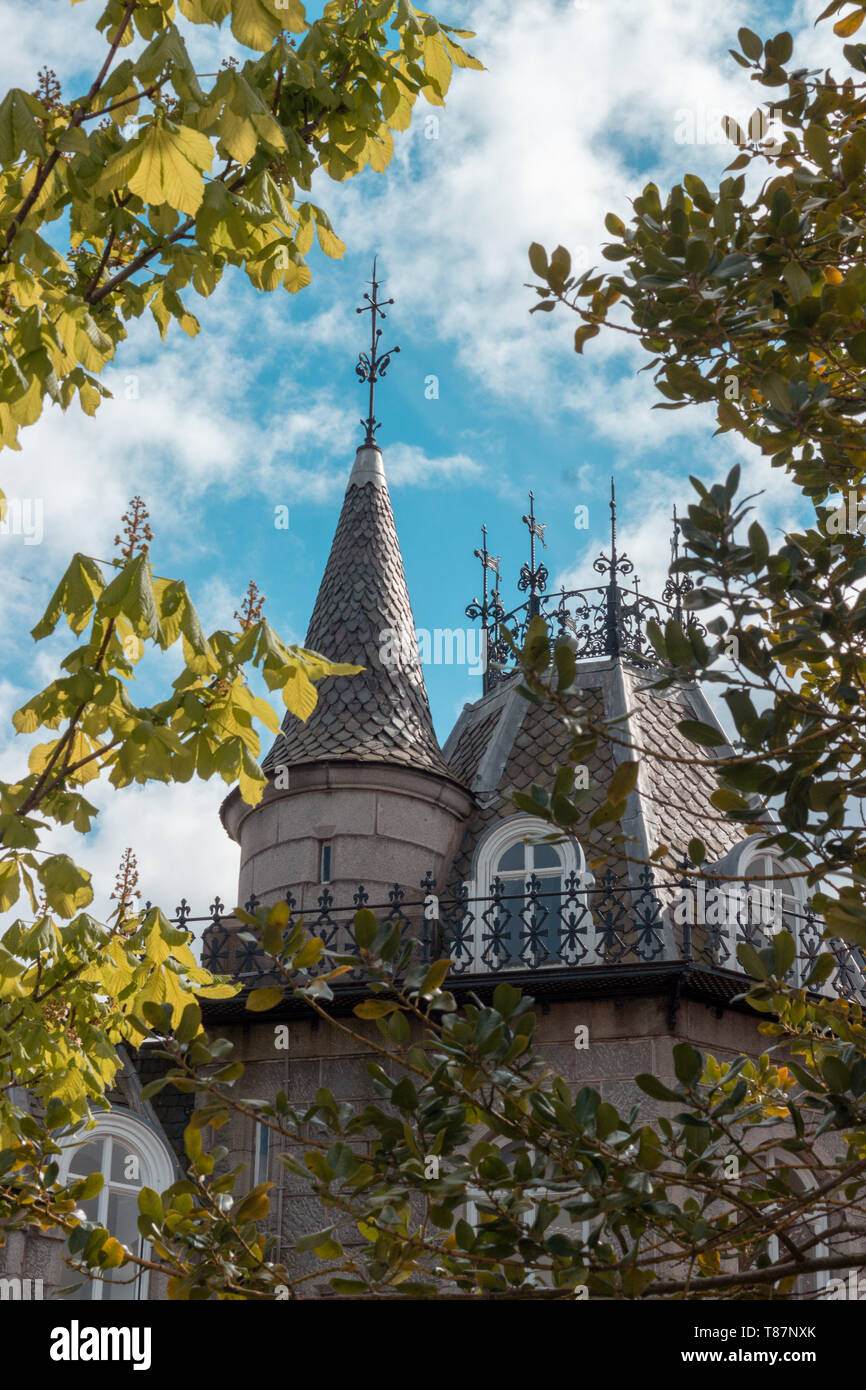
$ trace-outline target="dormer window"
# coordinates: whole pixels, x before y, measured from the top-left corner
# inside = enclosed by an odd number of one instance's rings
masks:
[[[474,882],[470,887],[470,906],[474,916],[474,969],[479,971],[524,968],[533,969],[580,962],[592,953],[592,932],[585,890],[585,860],[577,842],[538,843],[536,838],[550,833],[549,825],[530,816],[515,816],[497,826],[478,847]]]

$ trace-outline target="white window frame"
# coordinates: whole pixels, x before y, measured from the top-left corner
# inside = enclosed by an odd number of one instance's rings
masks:
[[[113,1110],[97,1115],[95,1127],[80,1130],[64,1149],[58,1162],[58,1180],[65,1184],[70,1180],[70,1171],[73,1155],[80,1148],[88,1144],[116,1138],[138,1155],[142,1161],[138,1190],[146,1186],[161,1192],[175,1181],[176,1170],[173,1158],[156,1133],[142,1120],[129,1112]],[[105,1214],[110,1190],[115,1187],[110,1178],[110,1152],[107,1172],[103,1172],[104,1182],[98,1197],[97,1221],[108,1228]],[[145,1269],[139,1272],[136,1301],[148,1298],[149,1271]],[[93,1301],[104,1301],[105,1282],[95,1277],[91,1282]],[[139,1252],[146,1258],[151,1248],[146,1241],[142,1241]],[[128,1278],[134,1267],[120,1269],[120,1278]]]
[[[547,822],[524,813],[519,813],[500,822],[479,842],[474,856],[473,877],[468,885],[470,906],[472,914],[472,963],[470,968],[473,973],[487,972],[490,967],[482,960],[484,923],[482,918],[501,857],[510,847],[551,834],[551,827]],[[567,839],[551,846],[562,855],[561,875],[563,882],[573,873],[584,884],[577,896],[580,904],[587,906],[587,890],[594,880],[587,868],[584,852],[577,839]],[[587,953],[579,963],[585,965],[597,963],[597,956],[594,935],[591,931],[591,918],[587,917]],[[503,974],[525,967],[523,962],[516,961],[500,968]],[[563,963],[550,961],[544,968],[561,969]],[[514,883],[520,878],[509,875],[503,882]],[[544,871],[539,874],[543,882]]]
[[[807,894],[802,872],[804,867],[799,861],[781,856],[773,847],[761,847],[764,835],[755,835],[746,840],[740,848],[736,863],[735,876],[745,887],[747,881],[756,887],[779,891],[779,879],[786,879],[792,891],[782,891],[782,913],[784,917],[786,899],[793,903],[793,934],[797,950],[794,979],[798,986],[801,982],[803,963],[800,959],[800,926],[804,919]],[[775,928],[764,926],[763,931],[767,945],[771,942]],[[757,867],[759,878],[750,880],[749,870]],[[774,874],[773,879],[767,877],[768,873]],[[735,952],[736,941],[732,945]]]

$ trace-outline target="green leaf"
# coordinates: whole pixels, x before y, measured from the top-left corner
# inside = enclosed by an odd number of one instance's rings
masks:
[[[780,931],[774,936],[773,947],[775,958],[775,972],[778,978],[782,979],[791,968],[796,958],[796,944],[791,933],[787,931]]]
[[[185,126],[171,129],[158,121],[147,126],[140,137],[110,160],[95,186],[97,193],[109,193],[123,186],[147,205],[167,205],[189,216],[194,216],[201,206],[204,194],[203,174],[212,168],[213,148],[209,139],[200,132]]]
[[[44,888],[48,905],[64,918],[70,918],[93,901],[90,873],[77,866],[68,855],[55,855],[41,862],[37,871],[39,879]]]
[[[747,943],[740,943],[737,947],[737,959],[751,977],[763,981],[769,977],[770,971],[759,955],[755,948]]]
[[[742,50],[746,57],[756,62],[761,56],[764,48],[763,43],[759,36],[746,27],[741,27],[738,31],[738,39]]]
[[[635,1078],[636,1085],[646,1094],[654,1099],[664,1101],[681,1101],[682,1097],[670,1089],[663,1083],[651,1074],[638,1074]]]
[[[429,969],[419,987],[419,995],[424,998],[429,998],[440,988],[448,974],[452,964],[451,957],[436,961]]]
[[[701,1055],[691,1044],[683,1042],[674,1046],[673,1051],[674,1067],[678,1080],[687,1085],[695,1081],[702,1072],[703,1066]]]
[[[804,983],[808,988],[817,988],[827,980],[837,967],[836,958],[830,953],[823,953],[817,958]]]
[[[302,33],[306,27],[303,5],[297,0],[288,0],[277,9],[265,0],[233,0],[231,11],[231,27],[234,37],[245,46],[261,52],[269,49],[282,30],[287,29],[294,33]]]
[[[361,909],[355,915],[353,924],[355,939],[360,949],[369,949],[378,931],[378,923],[374,913],[367,909]]]
[[[314,1250],[329,1241],[337,1227],[333,1225],[320,1231],[312,1233],[299,1237],[296,1241],[296,1249],[299,1253]]]
[[[155,1224],[160,1224],[163,1219],[163,1207],[161,1199],[158,1193],[149,1187],[143,1187],[139,1193],[138,1198],[138,1208],[141,1215],[146,1217]]]
[[[378,1000],[365,1000],[354,1007],[353,1011],[356,1016],[362,1019],[372,1019],[383,1018],[394,1012],[399,1006],[394,1001]]]
[[[42,157],[47,153],[44,137],[35,117],[44,115],[41,105],[32,95],[13,87],[0,104],[0,163],[6,166],[13,165],[22,153]]]
[[[403,1077],[393,1089],[391,1096],[393,1103],[402,1109],[413,1110],[417,1108],[418,1098],[414,1085],[409,1077]]]
[[[727,741],[724,734],[718,729],[703,722],[692,719],[678,721],[677,726],[678,730],[686,736],[689,740],[702,746],[711,747],[719,747],[725,745]]]
[[[749,544],[751,548],[757,570],[763,569],[766,564],[769,553],[769,544],[765,533],[759,523],[755,521],[750,525],[748,533]]]
[[[19,872],[19,866],[16,859],[8,859],[0,862],[0,911],[5,911],[12,907],[20,895]]]
[[[803,268],[794,261],[783,268],[783,276],[790,291],[794,302],[798,303],[811,294],[812,288],[810,278]]]
[[[248,1011],[259,1012],[265,1012],[275,1007],[283,1001],[285,991],[279,986],[269,986],[253,990],[247,998],[245,1006]]]
[[[292,966],[297,969],[306,969],[318,961],[324,948],[324,943],[321,937],[313,936],[306,942],[298,953],[292,958]]]
[[[529,249],[529,257],[531,268],[536,275],[543,279],[547,279],[548,265],[547,256],[543,247],[538,243],[532,243]]]
[[[851,1081],[851,1071],[839,1058],[829,1054],[823,1060],[821,1067],[822,1075],[832,1091],[843,1095],[850,1089]]]
[[[617,803],[625,799],[636,785],[639,765],[637,761],[624,761],[618,765],[607,787],[607,798],[612,803]]]

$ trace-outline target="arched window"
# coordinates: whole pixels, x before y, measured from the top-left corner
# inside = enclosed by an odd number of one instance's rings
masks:
[[[586,893],[588,879],[583,852],[574,839],[560,843],[537,843],[540,837],[550,834],[550,825],[530,816],[518,815],[498,824],[479,845],[476,852],[474,880],[470,886],[470,907],[474,917],[474,967],[477,971],[522,968],[537,969],[546,966],[579,963],[591,954],[591,926]]]
[[[806,956],[816,951],[820,931],[807,914],[807,893],[801,863],[781,856],[773,847],[762,847],[763,835],[754,835],[733,851],[734,875],[743,887],[733,886],[728,892],[737,895],[730,914],[732,950],[736,950],[736,941],[744,941],[758,949],[770,943],[775,933],[783,929],[791,933],[798,947],[792,974],[793,981],[798,984],[808,967]]]
[[[113,1110],[97,1117],[96,1128],[80,1132],[65,1151],[60,1166],[60,1181],[86,1177],[95,1172],[103,1173],[104,1185],[98,1195],[81,1204],[88,1219],[104,1227],[122,1244],[139,1256],[145,1252],[145,1243],[138,1231],[138,1194],[144,1186],[161,1192],[175,1180],[175,1166],[169,1152],[151,1128],[127,1112]],[[124,1266],[87,1281],[76,1291],[75,1298],[81,1300],[139,1300],[147,1297],[147,1270],[135,1276],[134,1267]]]

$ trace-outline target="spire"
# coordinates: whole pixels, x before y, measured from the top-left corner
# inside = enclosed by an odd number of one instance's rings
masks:
[[[385,321],[387,317],[383,307],[394,304],[393,298],[382,301],[378,299],[379,283],[376,278],[377,258],[373,259],[372,296],[365,292],[363,297],[367,304],[355,309],[358,314],[369,312],[371,316],[371,345],[369,354],[361,352],[355,369],[359,379],[369,384],[369,405],[367,418],[360,421],[366,429],[365,446],[376,446],[375,431],[382,424],[375,419],[375,383],[385,376],[392,356],[401,350],[396,346],[380,354],[379,343],[382,331],[378,326],[378,320]]]
[[[354,676],[331,677],[318,684],[319,703],[305,724],[289,713],[265,763],[266,769],[308,761],[351,760],[414,767],[453,778],[444,762],[433,728],[392,509],[380,449],[364,444],[358,449],[330,554],[303,645],[331,659],[362,665],[365,669]]]
[[[374,382],[384,374],[389,354],[379,357],[377,315],[381,317],[374,261],[373,295],[369,297],[373,333],[370,357],[362,356],[358,374],[370,382],[370,410],[365,441],[357,450],[334,539],[305,640],[306,647],[336,661],[354,663],[366,668],[355,676],[332,677],[318,683],[319,702],[305,724],[289,713],[264,765],[267,770],[303,762],[340,760],[384,763],[417,768],[454,779],[444,761],[433,728],[396,528],[380,449],[374,440]]]

